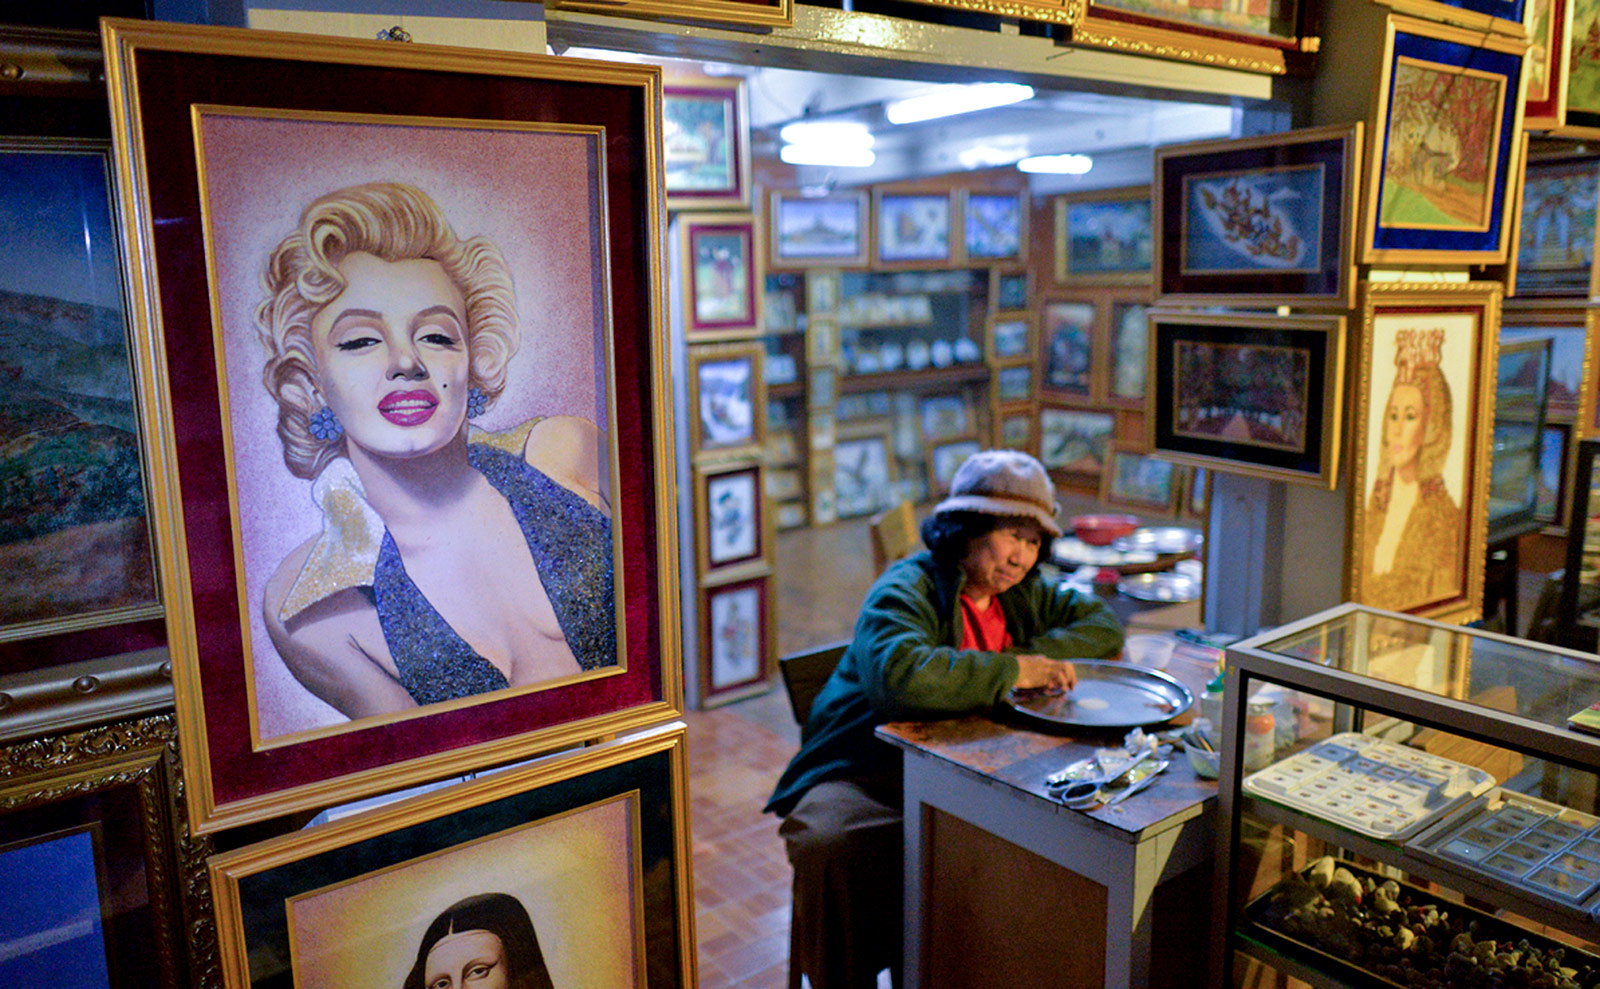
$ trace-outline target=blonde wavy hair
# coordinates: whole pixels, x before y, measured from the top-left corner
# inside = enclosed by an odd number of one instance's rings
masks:
[[[521,342],[511,273],[496,245],[481,236],[460,240],[434,201],[418,188],[397,182],[376,182],[344,188],[318,198],[304,209],[297,229],[274,248],[263,276],[264,299],[255,312],[259,339],[268,353],[262,381],[280,408],[277,429],[288,469],[298,478],[314,479],[330,461],[345,454],[345,436],[322,440],[310,432],[310,417],[322,407],[311,324],[315,315],[348,287],[337,266],[350,253],[366,252],[388,262],[422,259],[437,261],[465,297],[470,386],[479,388],[491,403],[504,390],[507,365]]]
[[[1402,380],[1397,378],[1384,407],[1386,417],[1389,402],[1393,401],[1394,389],[1407,384],[1420,390],[1423,405],[1422,440],[1417,462],[1417,483],[1442,476],[1452,439],[1452,400],[1450,388],[1442,371],[1435,365],[1425,365],[1414,369]],[[1381,444],[1376,478],[1387,479],[1394,467],[1387,443]]]

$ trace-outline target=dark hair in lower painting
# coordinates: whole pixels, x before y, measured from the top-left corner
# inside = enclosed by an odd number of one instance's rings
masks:
[[[480,930],[495,934],[501,941],[509,986],[513,989],[553,989],[532,922],[526,910],[516,897],[503,893],[487,893],[467,897],[446,908],[427,928],[420,943],[414,964],[403,985],[403,989],[427,989],[426,968],[429,954],[440,941],[451,934]]]

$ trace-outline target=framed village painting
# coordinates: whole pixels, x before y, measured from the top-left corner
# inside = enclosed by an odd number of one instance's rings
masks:
[[[769,237],[768,266],[772,269],[826,267],[849,268],[865,267],[868,262],[868,199],[865,191],[848,191],[813,197],[787,191],[773,191],[769,199]]]
[[[749,115],[743,78],[672,79],[663,86],[663,155],[668,210],[717,208],[748,209],[751,201],[751,162],[749,148]]]
[[[964,192],[960,197],[963,234],[963,256],[969,263],[1026,262],[1028,199],[1026,192],[990,192],[973,190]]]
[[[1156,148],[1154,196],[1155,241],[1154,280],[1159,303],[1180,303],[1351,307],[1354,299],[1353,246],[1363,128],[1359,123],[1241,139]]]
[[[1149,449],[1174,462],[1259,477],[1333,488],[1337,486],[1343,388],[1345,320],[1343,316],[1300,314],[1290,316],[1152,311],[1147,408]]]
[[[273,986],[462,986],[464,973],[482,969],[508,986],[602,986],[685,989],[697,984],[683,726],[675,722],[610,742],[530,762],[215,856],[209,862],[226,989]]]
[[[1372,264],[1415,263],[1504,263],[1509,247],[1515,177],[1511,174],[1519,159],[1525,75],[1522,54],[1526,43],[1499,35],[1485,35],[1454,27],[1392,15],[1387,19],[1376,117],[1368,153],[1366,211],[1359,261]]]
[[[1140,186],[1121,189],[1069,194],[1058,197],[1055,202],[1055,278],[1058,284],[1114,284],[1147,281],[1151,276],[1154,252],[1151,187]]]
[[[764,276],[759,259],[754,217],[750,214],[689,213],[676,216],[680,256],[686,283],[682,287],[684,337],[689,343],[749,337],[761,328]]]
[[[1522,186],[1514,285],[1516,297],[1553,296],[1588,297],[1600,295],[1593,269],[1595,250],[1597,193],[1600,189],[1600,159],[1590,157],[1570,160],[1527,162]]]
[[[953,258],[954,211],[952,194],[927,194],[895,193],[874,189],[873,200],[875,261],[879,267],[902,267],[938,265],[950,262]]]
[[[702,589],[699,689],[702,702],[717,703],[731,701],[766,688],[775,667],[776,625],[772,578],[764,574]]]
[[[1351,415],[1353,460],[1350,475],[1355,494],[1347,553],[1346,597],[1355,602],[1430,617],[1474,619],[1481,608],[1487,504],[1486,490],[1494,381],[1493,361],[1501,291],[1498,283],[1393,283],[1369,283],[1364,287],[1363,330],[1355,371],[1360,381]]]
[[[123,279],[121,242],[113,209],[110,141],[54,137],[0,139],[0,222],[17,248],[0,272],[0,364],[7,380],[6,411],[0,418],[0,447],[5,448],[0,531],[0,676],[34,674],[46,667],[160,647],[166,643],[151,527],[130,336],[131,308]]]
[[[1041,462],[1058,480],[1073,486],[1098,490],[1101,476],[1107,462],[1116,420],[1112,413],[1044,406],[1038,411],[1039,457]]]
[[[139,22],[104,25],[121,199],[138,320],[152,494],[193,825],[201,832],[400,787],[658,720],[680,709],[675,544],[661,520],[672,513],[672,436],[661,283],[657,72],[561,59]],[[447,555],[422,553],[438,525],[450,526]]]

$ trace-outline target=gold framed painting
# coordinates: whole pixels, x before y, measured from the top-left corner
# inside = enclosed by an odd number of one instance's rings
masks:
[[[766,572],[701,589],[700,620],[700,698],[708,704],[722,704],[765,690],[771,682],[776,663],[776,623],[773,579]]]
[[[990,364],[995,367],[1032,361],[1035,352],[1034,333],[1034,317],[1032,313],[1020,310],[994,313],[987,321],[986,344],[985,352]]]
[[[995,445],[1000,448],[1019,450],[1037,456],[1039,417],[1030,404],[1009,408],[1000,408],[995,411]]]
[[[1148,288],[1131,287],[1106,289],[1100,309],[1100,318],[1105,321],[1105,376],[1104,395],[1107,403],[1122,410],[1143,411],[1146,404],[1148,364],[1148,314],[1151,307],[1151,294]]]
[[[684,339],[692,343],[751,337],[761,330],[764,278],[759,255],[759,242],[754,215],[747,213],[681,213],[675,217],[681,268]]]
[[[701,586],[728,581],[768,567],[774,536],[773,522],[765,496],[769,473],[760,462],[695,468],[693,493],[696,524],[696,570]],[[789,470],[787,474],[798,478],[798,471]]]
[[[1568,65],[1571,49],[1567,42],[1572,32],[1573,0],[1530,0],[1528,16],[1530,47],[1527,57],[1528,80],[1525,101],[1524,128],[1530,130],[1551,130],[1563,127],[1566,121],[1566,96],[1568,88]]]
[[[1571,12],[1565,25],[1568,32],[1564,40],[1556,43],[1565,54],[1565,63],[1553,63],[1550,72],[1553,85],[1561,85],[1560,119],[1552,132],[1558,135],[1583,138],[1600,137],[1600,52],[1595,39],[1600,36],[1600,4],[1593,0],[1570,0]]]
[[[1390,14],[1386,20],[1383,54],[1367,157],[1367,190],[1360,261],[1371,264],[1423,263],[1500,264],[1507,260],[1514,217],[1515,167],[1519,159],[1526,78],[1523,41]]]
[[[1027,191],[964,190],[957,197],[963,235],[961,239],[962,259],[969,264],[1023,264],[1027,261],[1029,201]]]
[[[1501,289],[1498,283],[1434,283],[1368,282],[1363,286],[1361,336],[1351,414],[1351,521],[1347,543],[1346,598],[1354,602],[1427,617],[1472,620],[1481,611],[1486,530],[1486,492],[1494,381],[1495,328],[1500,320]]]
[[[793,0],[546,0],[546,7],[552,11],[574,11],[615,16],[655,19],[688,20],[735,27],[787,27],[793,24]]]
[[[697,77],[668,79],[663,88],[663,152],[668,209],[749,209],[751,202],[751,168],[748,107],[745,82],[742,78]]]
[[[1170,461],[1141,452],[1121,443],[1114,442],[1109,446],[1107,462],[1101,480],[1099,499],[1103,505],[1169,515],[1175,514],[1183,488],[1183,469]]]
[[[687,989],[697,984],[684,727],[676,722],[590,747],[529,762],[214,856],[209,867],[227,989],[281,985],[435,985],[467,932],[495,934],[496,940],[465,941],[470,953],[484,952],[509,985],[595,985]]]
[[[1054,265],[1056,283],[1065,285],[1142,283],[1151,280],[1154,254],[1154,231],[1150,185],[1061,195],[1055,198]]]
[[[795,191],[773,190],[768,197],[768,250],[767,265],[770,269],[861,268],[868,265],[870,224],[868,194],[863,190],[841,191],[819,196],[807,196]]]
[[[661,720],[681,709],[673,526],[673,444],[662,285],[658,70],[581,60],[131,21],[103,23],[121,207],[135,297],[146,447],[192,819],[202,832],[347,800]],[[419,556],[435,523],[454,518],[446,556]],[[536,602],[508,589],[542,587]]]
[[[766,443],[766,386],[760,373],[765,349],[759,340],[737,343],[692,345],[688,350],[685,370],[691,414],[690,432],[691,454],[696,460],[742,458],[757,456]]]
[[[957,257],[957,195],[952,192],[937,193],[903,192],[875,187],[872,194],[873,257],[875,269],[938,267],[952,263]]]

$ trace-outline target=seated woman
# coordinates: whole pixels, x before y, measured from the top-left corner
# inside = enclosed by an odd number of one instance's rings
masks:
[[[1042,464],[1024,453],[994,449],[973,455],[956,471],[949,496],[922,526],[927,550],[891,565],[869,590],[849,648],[811,708],[799,751],[781,778],[765,810],[785,816],[780,828],[794,872],[795,964],[817,989],[876,985],[876,973],[888,965],[898,973],[901,935],[902,805],[899,751],[874,737],[875,726],[889,721],[946,717],[989,709],[1015,688],[1071,689],[1077,681],[1071,659],[1114,657],[1123,643],[1123,629],[1107,605],[1062,585],[1058,575],[1037,565],[1046,540],[1060,535],[1054,489]]]

